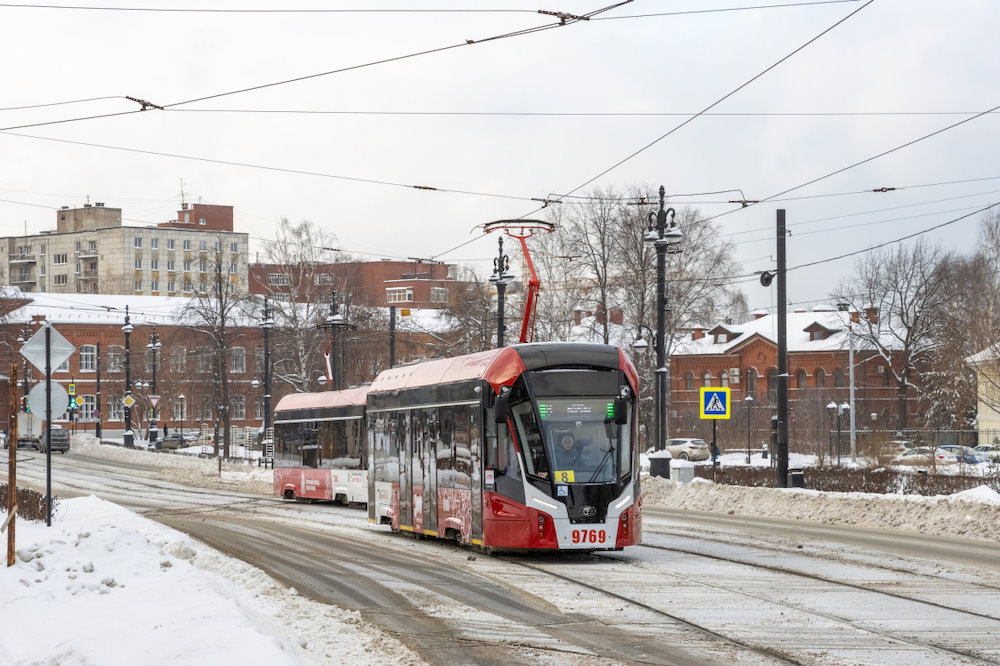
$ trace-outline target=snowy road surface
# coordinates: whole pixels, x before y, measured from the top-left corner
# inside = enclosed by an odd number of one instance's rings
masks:
[[[220,479],[214,462],[94,446],[54,458],[53,479],[59,496],[91,493],[126,506],[252,564],[316,602],[359,611],[363,619],[409,647],[427,663],[504,663],[528,659],[542,663],[784,663],[827,664],[1000,663],[1000,550],[989,542],[867,530],[854,527],[673,510],[646,505],[643,546],[609,554],[487,557],[446,542],[417,540],[367,525],[364,512],[337,506],[282,503],[268,496],[268,474],[258,470],[226,471]],[[38,488],[44,481],[43,455],[21,451],[18,482]]]

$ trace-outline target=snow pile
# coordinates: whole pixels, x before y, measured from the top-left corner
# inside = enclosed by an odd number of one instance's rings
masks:
[[[644,476],[642,480],[643,502],[648,505],[753,516],[771,517],[835,525],[845,525],[997,541],[1000,537],[1000,494],[985,486],[948,496],[887,495],[863,493],[825,493],[813,490],[740,487],[718,484],[700,478],[691,483],[683,484],[659,477]]]
[[[16,522],[17,548],[15,566],[0,569],[0,616],[5,618],[0,638],[0,664],[98,664],[113,666],[194,664],[265,663],[276,666],[318,663],[419,663],[405,647],[360,620],[359,614],[312,602],[277,584],[259,570],[202,545],[183,534],[92,496],[60,501],[51,526],[20,520]],[[288,618],[299,619],[289,627]]]

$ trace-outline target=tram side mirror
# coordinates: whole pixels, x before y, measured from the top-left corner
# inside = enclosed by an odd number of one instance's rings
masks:
[[[509,415],[509,397],[510,391],[509,387],[502,387],[500,393],[497,397],[494,404],[494,420],[496,424],[506,423]]]

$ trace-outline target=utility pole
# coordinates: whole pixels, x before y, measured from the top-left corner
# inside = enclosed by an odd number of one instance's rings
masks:
[[[786,236],[785,209],[777,209],[777,269],[778,329],[777,334],[778,342],[777,395],[777,459],[776,464],[777,486],[783,488],[788,487],[788,380],[787,357],[787,313],[785,240]]]
[[[509,259],[503,252],[503,237],[498,237],[499,252],[498,256],[494,261],[494,271],[489,280],[495,284],[497,288],[498,299],[497,312],[497,347],[500,348],[504,346],[504,332],[505,328],[504,317],[504,305],[505,291],[507,284],[507,280],[510,276]]]
[[[124,400],[124,421],[123,446],[126,448],[134,448],[134,435],[131,424],[131,406],[134,401],[131,394],[130,344],[130,337],[133,327],[130,323],[130,319],[128,311],[128,305],[125,306],[125,323],[122,329],[125,336],[125,379],[126,383],[125,390],[126,392]]]

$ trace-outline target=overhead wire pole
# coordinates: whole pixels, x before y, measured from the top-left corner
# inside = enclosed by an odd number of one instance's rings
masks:
[[[788,378],[787,353],[787,307],[786,284],[786,261],[785,240],[786,234],[785,209],[777,209],[777,271],[778,327],[777,336],[778,342],[777,395],[777,441],[776,462],[777,486],[783,488],[788,486]]]

